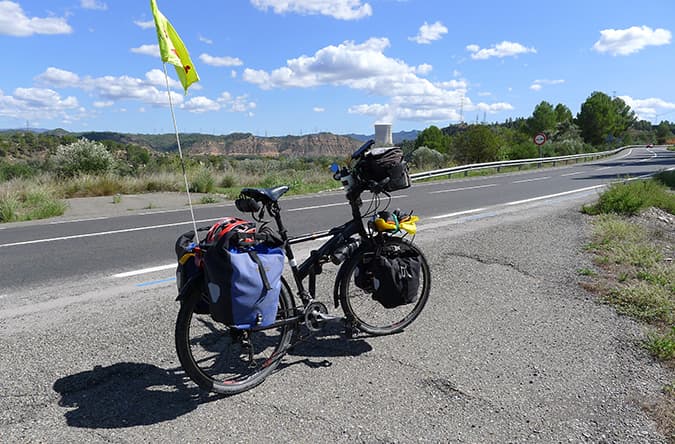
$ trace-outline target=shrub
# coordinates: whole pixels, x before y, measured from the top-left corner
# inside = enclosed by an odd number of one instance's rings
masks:
[[[653,206],[657,207],[672,213],[675,211],[675,196],[667,191],[667,189],[662,184],[655,180],[642,180],[626,183],[616,183],[610,186],[608,190],[603,193],[596,204],[583,207],[583,211],[589,214],[612,213],[627,215],[634,215],[643,209]]]
[[[445,160],[443,154],[433,149],[429,148],[425,146],[421,146],[415,150],[412,154],[412,160],[415,166],[420,169],[425,169],[432,168],[430,169],[441,168],[443,165]]]
[[[202,168],[194,175],[196,176],[192,179],[191,188],[190,186],[192,192],[203,193],[209,193],[214,191],[215,187],[215,180],[210,170],[206,168]]]
[[[99,174],[108,172],[112,169],[114,162],[114,158],[110,152],[100,143],[83,138],[68,145],[60,145],[57,149],[53,160],[58,174],[64,177],[72,177],[82,174]]]
[[[668,187],[672,189],[675,188],[675,170],[670,170],[668,171],[662,171],[658,173],[655,177],[657,181]]]
[[[12,194],[6,193],[0,197],[0,222],[9,222],[14,221],[18,219],[18,214],[17,214],[20,204],[19,200],[16,196]]]
[[[227,175],[222,178],[220,182],[220,186],[224,188],[231,188],[235,186],[236,182],[235,177],[231,175]]]

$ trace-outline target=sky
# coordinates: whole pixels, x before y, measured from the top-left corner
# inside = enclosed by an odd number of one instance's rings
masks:
[[[162,64],[149,0],[0,0],[0,46],[6,68],[0,77],[0,128],[62,128],[72,132],[105,131],[152,134],[174,132],[169,100],[170,95],[179,132],[221,134],[244,132],[260,136],[299,135],[318,132],[372,134],[374,123],[391,123],[394,131],[422,130],[433,124],[441,128],[459,122],[502,122],[510,118],[529,117],[538,103],[565,104],[576,116],[583,102],[595,91],[622,98],[642,119],[657,123],[663,120],[675,121],[675,2],[671,0],[498,1],[410,0],[203,0],[195,1],[157,0],[158,8],[180,34],[201,79],[184,94],[172,65],[167,65],[169,92]]]

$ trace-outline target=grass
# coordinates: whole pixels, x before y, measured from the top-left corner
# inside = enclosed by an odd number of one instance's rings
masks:
[[[675,358],[675,326],[668,331],[662,334],[660,333],[653,332],[649,334],[645,344],[648,349],[653,355],[662,360],[671,360]],[[670,393],[675,396],[675,390],[671,387]]]
[[[602,300],[614,306],[617,312],[643,322],[647,331],[644,345],[654,358],[663,362],[667,367],[675,368],[675,266],[672,259],[675,236],[670,228],[661,228],[657,225],[645,225],[644,220],[630,217],[649,207],[657,207],[671,214],[675,214],[675,171],[660,172],[654,179],[612,185],[595,204],[584,206],[581,211],[594,216],[592,241],[585,249],[593,254],[600,271],[597,275],[586,274],[594,283],[583,285],[597,293]],[[670,443],[675,443],[675,383],[665,387],[662,396],[646,408]]]
[[[28,184],[21,189],[0,189],[0,222],[10,222],[42,219],[61,215],[65,212],[67,205],[64,201],[55,196],[56,191],[38,183]]]
[[[668,188],[672,188],[675,181],[675,171],[661,173],[651,180],[641,180],[612,184],[600,197],[597,203],[584,206],[582,210],[587,214],[594,215],[610,213],[626,215],[634,215],[647,208],[652,207],[659,208],[670,213],[675,213],[675,200]]]

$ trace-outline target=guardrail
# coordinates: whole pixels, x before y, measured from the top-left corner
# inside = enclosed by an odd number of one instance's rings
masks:
[[[418,173],[409,174],[412,181],[443,176],[449,176],[456,173],[464,173],[465,177],[471,171],[487,169],[495,169],[499,172],[502,167],[517,166],[521,167],[524,165],[538,164],[538,166],[548,163],[552,163],[554,167],[557,163],[573,161],[577,162],[581,159],[592,159],[610,156],[615,154],[625,149],[644,146],[642,145],[630,145],[607,151],[563,156],[523,159],[493,162],[464,165]]]

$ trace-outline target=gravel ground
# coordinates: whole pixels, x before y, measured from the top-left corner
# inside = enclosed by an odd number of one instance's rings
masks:
[[[58,293],[48,304],[0,308],[0,434],[2,442],[365,442],[441,442],[502,443],[513,442],[666,443],[640,405],[652,401],[671,376],[638,345],[644,336],[639,325],[598,302],[580,287],[578,269],[594,267],[582,250],[588,235],[587,218],[578,212],[579,202],[567,201],[555,205],[422,229],[417,239],[431,265],[433,283],[430,301],[419,319],[402,335],[346,341],[333,327],[297,347],[264,384],[249,392],[229,398],[205,396],[181,376],[173,345],[173,325],[177,309],[174,283],[139,288],[131,281],[122,285],[92,275],[80,282],[33,290],[35,299]],[[321,275],[324,291],[329,289],[334,269]]]

